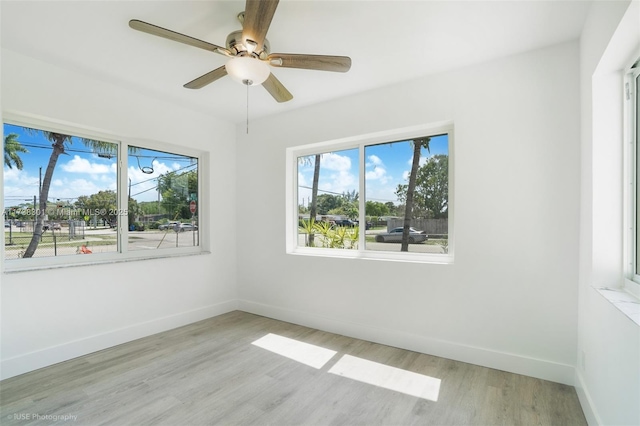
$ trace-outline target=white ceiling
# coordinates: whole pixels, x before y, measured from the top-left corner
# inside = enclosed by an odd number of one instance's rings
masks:
[[[274,73],[295,97],[292,101],[278,105],[262,87],[250,87],[250,117],[257,118],[442,71],[461,67],[578,38],[589,7],[589,1],[397,1],[337,1],[319,0],[313,1],[281,0],[267,36],[273,52],[345,55],[352,58],[352,68],[347,74],[293,69],[273,69]],[[208,113],[232,122],[243,122],[246,112],[246,88],[226,77],[198,90],[183,89],[183,84],[225,63],[224,56],[133,30],[128,27],[128,20],[135,18],[220,45],[224,45],[227,34],[241,28],[235,16],[244,9],[244,1],[8,1],[0,1],[2,47],[109,82]]]

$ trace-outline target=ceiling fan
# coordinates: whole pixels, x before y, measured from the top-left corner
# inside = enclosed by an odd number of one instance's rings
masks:
[[[265,38],[278,4],[278,0],[247,0],[244,12],[239,13],[238,18],[244,29],[230,33],[227,37],[226,48],[145,22],[135,19],[129,21],[129,26],[136,30],[175,41],[223,55],[229,58],[226,64],[185,84],[184,88],[199,89],[227,75],[245,85],[262,85],[277,102],[285,102],[290,100],[294,97],[270,71],[269,66],[339,72],[347,72],[351,66],[351,58],[344,56],[270,53],[270,44]]]

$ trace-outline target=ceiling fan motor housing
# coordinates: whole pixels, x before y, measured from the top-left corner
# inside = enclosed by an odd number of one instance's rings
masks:
[[[250,55],[260,59],[266,59],[270,52],[270,44],[268,40],[264,39],[262,51],[258,52],[249,52],[247,48],[243,42],[242,36],[243,30],[239,30],[231,33],[227,36],[226,42],[226,46],[231,52],[236,52],[238,56],[246,56]]]

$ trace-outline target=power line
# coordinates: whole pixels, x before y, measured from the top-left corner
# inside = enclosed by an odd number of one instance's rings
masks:
[[[132,156],[143,158],[151,158],[168,160],[179,161],[188,161],[192,162],[195,158],[183,156],[169,155],[164,156],[160,155],[152,155],[130,154]],[[64,153],[65,152],[85,153],[98,155],[101,154],[106,154],[110,153],[106,151],[88,150],[69,148],[65,147]],[[42,149],[52,150],[54,148],[52,146],[39,144],[35,143],[20,143],[24,147]]]
[[[382,199],[367,197],[367,200],[371,201],[390,202],[395,203],[395,201],[394,200]],[[319,188],[317,192],[321,192],[335,195],[342,196],[345,194],[343,193],[339,193],[331,191],[325,190],[323,190]],[[314,188],[306,186],[302,185],[299,185],[299,188],[311,189],[312,190]]]
[[[197,167],[197,164],[191,164],[189,165],[166,173],[155,177],[140,181],[131,184],[131,186],[135,186],[143,183],[159,179],[160,177],[164,177],[170,175],[170,174],[174,174],[180,171],[185,170],[192,167]]]

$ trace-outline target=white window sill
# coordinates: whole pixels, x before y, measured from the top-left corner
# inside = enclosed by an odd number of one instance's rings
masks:
[[[136,252],[136,255],[125,257],[118,253],[108,253],[116,256],[109,256],[99,257],[97,261],[95,257],[82,256],[84,261],[77,261],[70,263],[37,263],[27,266],[21,265],[19,260],[12,261],[14,265],[6,265],[2,273],[7,274],[66,268],[92,265],[99,265],[148,260],[174,258],[198,255],[207,255],[212,253],[209,251],[200,250],[202,251],[189,251],[158,254],[156,251],[154,254],[147,254],[143,251]],[[36,258],[36,260],[44,260],[41,258]],[[59,258],[70,257],[74,256],[65,256]],[[52,258],[44,258],[45,261]]]
[[[453,264],[453,253],[443,254],[435,254],[408,252],[401,253],[397,252],[375,251],[368,251],[321,248],[314,248],[298,247],[288,252],[288,254],[295,255],[336,258],[349,259],[357,259],[382,261],[405,262],[432,264]]]
[[[596,288],[597,291],[617,308],[630,319],[640,326],[640,300],[629,293],[621,289],[602,287],[604,288]]]

